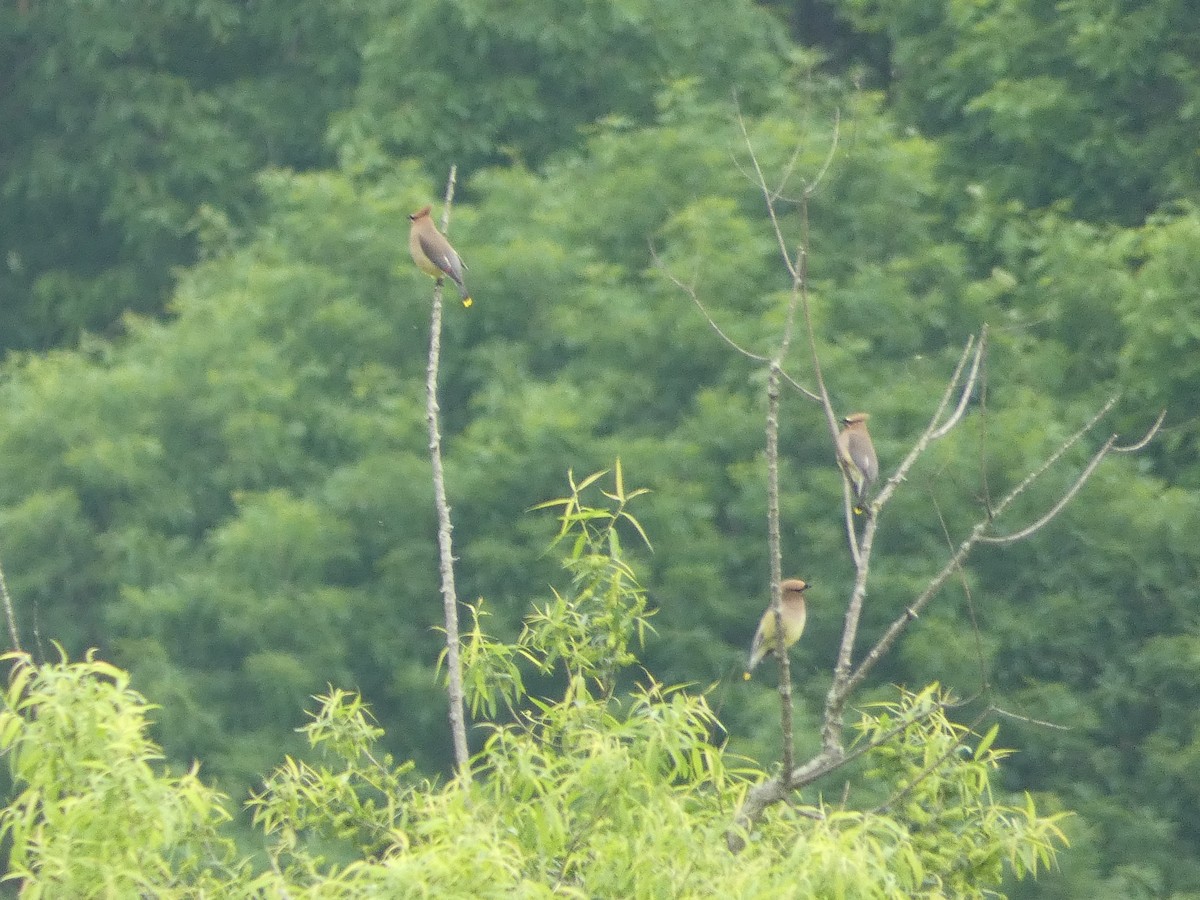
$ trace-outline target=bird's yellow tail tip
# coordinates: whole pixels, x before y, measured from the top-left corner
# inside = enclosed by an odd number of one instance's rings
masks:
[[[857,515],[862,515],[864,512],[864,507],[857,505],[853,508],[853,512]]]
[[[748,681],[752,678],[751,672],[747,671],[746,670],[743,674],[743,679],[744,681]]]
[[[462,298],[462,303],[465,308],[470,308],[473,304],[473,298],[469,297]]]

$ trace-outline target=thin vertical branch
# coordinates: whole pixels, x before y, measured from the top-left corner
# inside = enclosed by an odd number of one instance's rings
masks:
[[[779,688],[781,711],[781,756],[783,772],[790,772],[794,766],[794,735],[792,689],[789,660],[782,609],[782,566],[779,504],[778,443],[780,379],[779,357],[770,363],[768,378],[768,410],[766,422],[768,483],[768,535],[770,562],[771,601],[775,624],[775,653],[779,663]]]
[[[979,451],[979,472],[982,504],[988,515],[992,515],[993,505],[989,482],[989,467],[988,446],[990,425],[988,383],[988,370],[986,360],[981,375],[979,397],[979,438],[980,442]]]
[[[806,249],[803,244],[798,250],[796,264],[789,267],[793,278],[791,294],[784,329],[776,355],[770,362],[768,376],[768,411],[766,424],[768,477],[768,532],[772,602],[775,621],[776,655],[779,661],[782,746],[781,759],[784,773],[790,772],[794,766],[794,735],[792,685],[782,612],[782,563],[778,463],[779,408],[782,366],[793,338],[798,301],[805,289]]]
[[[14,610],[5,577],[2,565],[0,565],[0,602],[2,602],[10,638],[11,648],[16,651],[22,652]]]
[[[779,498],[778,457],[778,436],[780,385],[783,374],[783,366],[794,335],[797,309],[802,297],[806,297],[807,228],[794,260],[788,251],[774,208],[775,196],[767,186],[735,96],[735,106],[738,124],[755,171],[757,184],[762,192],[786,268],[792,279],[791,293],[783,331],[777,351],[769,363],[768,372],[766,439],[768,487],[768,535],[771,587],[771,607],[775,622],[775,653],[779,663],[779,687],[781,710],[782,754],[783,773],[791,772],[794,764],[794,739],[792,687],[782,610],[782,561]]]
[[[811,360],[818,391],[832,442],[832,446],[836,447],[838,432],[838,424],[824,379],[817,348],[809,298],[806,285],[802,279],[801,288],[801,300]],[[856,568],[861,568],[860,551],[855,530],[852,510],[853,504],[848,479],[843,478],[844,508],[849,545]],[[808,204],[811,188],[805,190],[801,198],[800,207],[804,247],[807,248],[809,229]],[[806,268],[807,260],[805,256],[804,264]]]
[[[445,488],[437,394],[442,323],[442,281],[439,277],[435,285],[432,304],[429,357],[426,382],[427,400],[426,408],[433,481],[438,522],[438,542],[445,631],[449,713],[456,769],[463,778],[469,775],[469,759],[467,746],[458,618],[458,603],[454,577],[451,516]],[[456,179],[456,166],[452,166],[448,179],[442,221],[442,232],[447,232]]]

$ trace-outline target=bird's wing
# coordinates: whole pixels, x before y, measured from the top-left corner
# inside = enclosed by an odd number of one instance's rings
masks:
[[[878,474],[878,463],[869,436],[853,430],[848,436],[847,447],[848,455],[868,483],[873,482]]]
[[[773,617],[768,618],[765,614],[760,621],[751,644],[749,659],[748,669],[754,669],[766,653],[765,645],[767,637],[765,633],[768,629],[768,622],[773,625]]]
[[[419,237],[419,242],[422,250],[429,259],[456,282],[462,282],[462,271],[464,267],[458,255],[444,238],[439,235],[434,239],[422,233]]]

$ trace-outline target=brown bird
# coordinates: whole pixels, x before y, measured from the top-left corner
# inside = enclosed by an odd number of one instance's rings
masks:
[[[794,645],[802,634],[806,623],[806,611],[805,592],[811,585],[800,579],[786,579],[781,584],[781,609],[784,632],[784,644],[787,649]],[[751,674],[768,652],[773,652],[776,646],[776,619],[773,607],[769,605],[761,618],[753,640],[746,669],[743,677],[750,680]]]
[[[878,475],[878,460],[866,424],[870,415],[866,413],[853,413],[842,419],[843,428],[837,437],[837,455],[839,463],[850,480],[855,496],[854,513],[862,514],[867,494]]]
[[[427,205],[409,216],[411,223],[409,239],[409,249],[415,264],[425,273],[436,279],[448,276],[458,287],[464,307],[470,307],[473,301],[465,284],[463,271],[467,268],[447,239],[435,228],[430,215],[432,207]]]

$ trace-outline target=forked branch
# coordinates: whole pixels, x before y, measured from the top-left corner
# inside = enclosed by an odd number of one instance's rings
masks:
[[[1117,435],[1110,436],[1045,515],[1005,536],[988,533],[1012,502],[1080,440],[1109,412],[1118,399],[1114,396],[1092,418],[992,508],[987,508],[944,566],[886,630],[857,665],[853,665],[854,646],[866,596],[871,557],[881,513],[919,459],[933,443],[949,434],[964,418],[983,370],[989,334],[985,325],[978,338],[969,338],[923,433],[872,500],[860,538],[856,530],[849,480],[844,480],[844,506],[848,544],[857,572],[846,612],[841,643],[823,715],[821,751],[798,766],[790,766],[791,733],[790,684],[784,710],[785,746],[783,771],[750,789],[726,838],[734,853],[744,847],[744,836],[770,804],[786,800],[790,793],[844,766],[849,759],[843,738],[845,709],[850,696],[916,618],[979,543],[1007,544],[1028,538],[1051,522],[1077,494],[1109,452],[1131,452],[1145,446],[1161,425],[1162,415],[1142,439],[1127,448],[1116,445]],[[786,270],[792,278],[793,293],[779,355],[771,360],[768,396],[768,477],[772,602],[779,616],[779,547],[777,457],[779,367],[790,340],[790,331],[797,298],[803,315],[818,399],[823,407],[832,447],[836,446],[839,425],[824,381],[806,282],[808,245],[808,200],[815,182],[797,198],[803,235],[796,256],[790,256],[775,204],[783,197],[783,186],[769,188],[739,109],[736,118],[750,158],[750,176],[762,194]],[[781,681],[788,681],[787,657],[780,645]],[[796,162],[793,156],[783,181]],[[777,634],[782,632],[781,621],[777,618]]]

